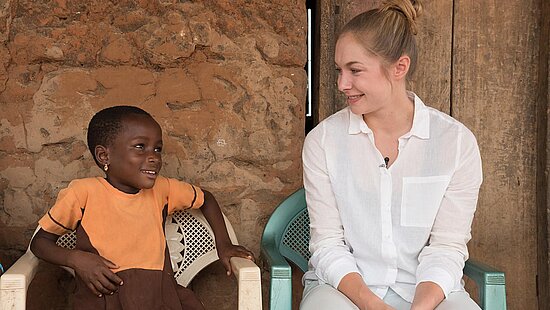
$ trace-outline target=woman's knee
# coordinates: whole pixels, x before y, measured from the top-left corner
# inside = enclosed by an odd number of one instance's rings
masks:
[[[343,294],[331,286],[326,284],[318,284],[313,287],[307,288],[304,291],[304,295],[300,307],[301,310],[330,310],[334,309],[349,310],[358,310],[358,308]]]
[[[481,310],[481,308],[472,300],[467,292],[463,291],[458,291],[456,292],[451,292],[446,299],[441,302],[436,308],[435,310]]]

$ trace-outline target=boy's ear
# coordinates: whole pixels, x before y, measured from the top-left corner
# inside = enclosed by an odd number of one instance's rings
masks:
[[[97,145],[95,148],[95,157],[100,164],[102,165],[109,164],[109,153],[108,149],[104,146],[100,145]]]
[[[395,78],[399,80],[405,78],[409,70],[410,66],[410,60],[409,56],[405,55],[403,55],[398,59],[394,65],[394,69],[393,73]]]

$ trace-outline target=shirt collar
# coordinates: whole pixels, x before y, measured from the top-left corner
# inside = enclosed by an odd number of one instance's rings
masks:
[[[430,126],[429,110],[418,96],[412,92],[408,92],[408,97],[414,100],[414,108],[413,123],[410,131],[402,137],[404,138],[408,138],[414,135],[422,139],[429,139],[430,135],[430,131],[429,124]],[[364,121],[362,115],[353,114],[348,107],[349,120],[348,134],[357,134],[362,133],[369,134],[373,132]]]
[[[372,133],[372,131],[367,125],[363,119],[362,115],[358,115],[353,113],[349,108],[348,106],[349,119],[349,123],[348,134],[356,134],[363,133],[367,134]]]
[[[430,139],[430,119],[429,110],[418,96],[412,92],[408,92],[409,98],[414,99],[414,110],[413,123],[411,129],[408,133],[403,136],[404,138],[408,138],[413,135],[421,139]]]

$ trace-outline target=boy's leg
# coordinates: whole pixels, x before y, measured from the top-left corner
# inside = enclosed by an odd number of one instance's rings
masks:
[[[205,310],[204,306],[192,290],[189,289],[182,286],[178,285],[177,290],[178,296],[183,309],[188,310],[186,309],[195,310]]]

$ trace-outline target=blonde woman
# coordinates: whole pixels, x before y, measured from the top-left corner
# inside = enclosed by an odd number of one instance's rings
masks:
[[[343,29],[336,44],[335,61],[338,73],[338,88],[346,95],[348,106],[322,122],[308,134],[303,148],[304,180],[308,210],[311,220],[310,269],[304,276],[304,292],[301,309],[447,309],[462,310],[480,309],[463,289],[462,270],[468,255],[466,244],[471,238],[470,231],[482,178],[481,161],[476,139],[470,130],[453,118],[425,105],[419,97],[406,89],[406,80],[414,71],[417,62],[416,33],[416,19],[422,7],[418,1],[394,0],[384,2],[380,8],[364,12],[350,21]]]

